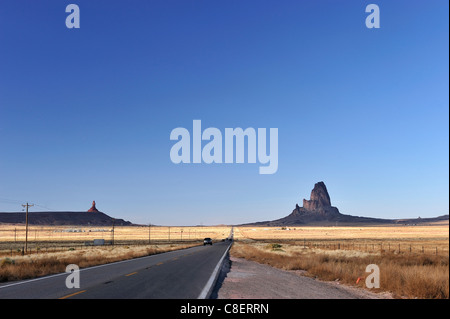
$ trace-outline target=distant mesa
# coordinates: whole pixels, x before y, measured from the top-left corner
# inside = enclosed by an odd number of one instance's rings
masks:
[[[60,226],[64,225],[83,226],[112,226],[113,224],[116,226],[128,226],[133,225],[131,222],[116,218],[111,217],[102,212],[97,209],[95,201],[93,201],[92,206],[88,211],[77,212],[71,211],[34,212],[34,211],[29,212],[29,216],[28,220],[30,225],[41,225]],[[24,224],[26,219],[25,212],[0,212],[0,224]]]
[[[95,201],[93,201],[92,206],[87,212],[101,212],[96,208],[96,204]]]
[[[293,226],[297,225],[320,226],[343,226],[389,224],[407,224],[428,223],[444,221],[448,221],[450,215],[444,215],[439,217],[431,218],[405,219],[386,219],[363,217],[341,214],[337,207],[332,206],[330,197],[325,183],[321,181],[315,184],[310,196],[309,200],[303,199],[303,207],[299,207],[298,203],[292,213],[285,217],[276,220],[252,223],[244,225],[265,226]]]

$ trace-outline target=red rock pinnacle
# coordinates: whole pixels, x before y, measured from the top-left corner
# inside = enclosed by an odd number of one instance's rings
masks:
[[[95,205],[96,205],[95,201],[93,201],[92,206],[87,212],[99,212],[96,207]]]

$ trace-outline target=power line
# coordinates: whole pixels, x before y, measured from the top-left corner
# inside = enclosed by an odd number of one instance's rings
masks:
[[[33,204],[38,207],[39,207],[52,211],[57,211],[57,210],[50,208],[47,207],[42,205],[37,204]]]
[[[26,201],[23,200],[20,201],[18,200],[4,198],[0,198],[0,203],[11,204],[20,204]],[[39,207],[43,208],[47,210],[53,211],[57,211],[58,210],[54,209],[39,204],[33,203],[33,205]]]
[[[24,250],[26,255],[27,250],[27,246],[28,232],[28,208],[33,206],[35,205],[26,203],[25,206],[23,203],[22,206],[25,207],[26,207],[26,235],[25,244],[25,248]]]
[[[11,204],[20,204],[24,202],[22,201],[14,200],[12,199],[0,198],[0,202]]]

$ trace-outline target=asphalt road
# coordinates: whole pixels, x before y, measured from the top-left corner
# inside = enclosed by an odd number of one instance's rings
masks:
[[[80,288],[66,288],[66,279],[70,273],[65,273],[29,280],[10,283],[4,283],[0,285],[0,299],[55,299],[59,298],[68,299],[144,299],[148,298],[161,299],[186,299],[207,298],[209,290],[214,280],[215,270],[219,268],[218,264],[231,244],[231,241],[215,243],[211,246],[201,246],[119,262],[98,266],[80,269]]]

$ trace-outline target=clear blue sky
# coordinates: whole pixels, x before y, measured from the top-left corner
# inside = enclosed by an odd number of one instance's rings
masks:
[[[288,215],[303,198],[308,198],[315,182],[325,181],[333,204],[346,214],[383,218],[432,217],[449,213],[449,84],[448,1],[330,1],[205,0],[99,1],[72,0],[34,1],[1,0],[0,5],[0,211],[21,211],[20,203],[27,201],[38,204],[33,210],[85,211],[96,200],[98,209],[112,216],[136,222],[167,225],[228,224],[277,219]],[[169,139],[172,128],[183,127],[192,130],[193,119],[200,119],[205,127],[278,128],[279,164],[275,175],[258,175],[259,164],[172,164],[169,153],[174,142]],[[381,29],[368,29],[365,25],[365,6],[374,2],[380,7]],[[81,29],[66,29],[66,5],[79,4]]]

